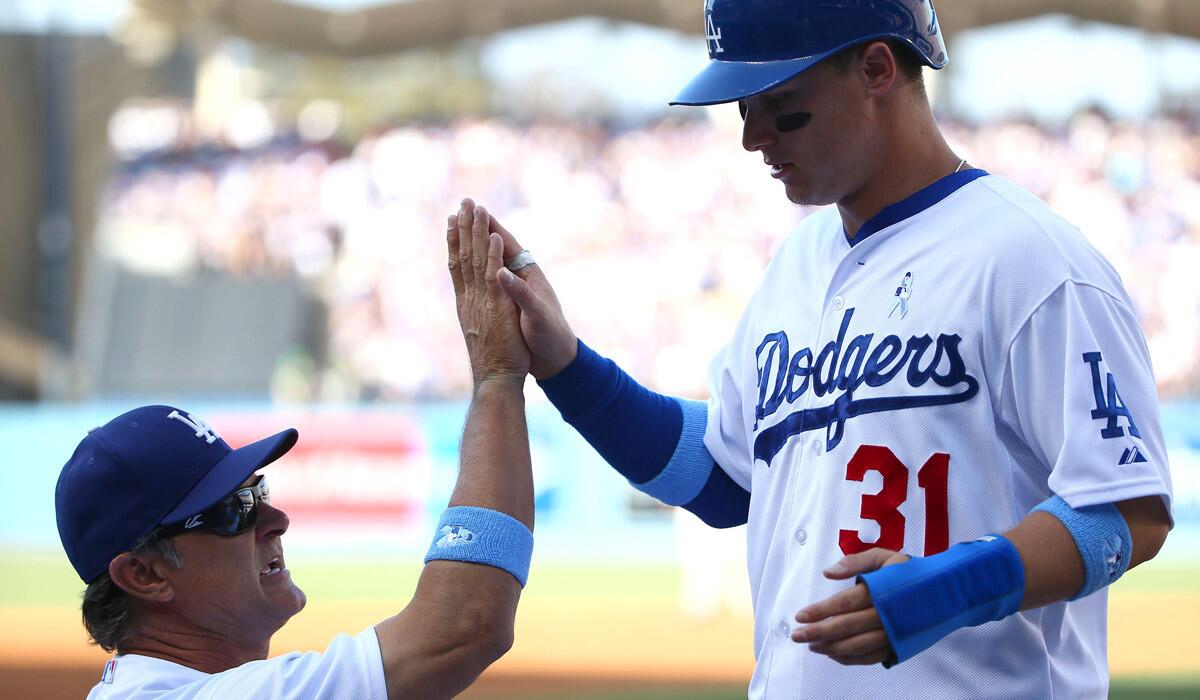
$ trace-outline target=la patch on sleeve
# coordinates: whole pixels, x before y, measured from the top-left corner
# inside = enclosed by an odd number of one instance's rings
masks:
[[[1100,431],[1102,439],[1108,439],[1124,437],[1127,429],[1130,436],[1137,438],[1141,437],[1132,414],[1120,396],[1114,376],[1111,372],[1105,372],[1102,379],[1100,364],[1103,360],[1102,355],[1099,351],[1083,353],[1082,360],[1090,366],[1094,397],[1096,406],[1091,412],[1091,417],[1095,420],[1106,420]],[[1148,461],[1135,444],[1126,448],[1118,462],[1122,465]],[[1127,428],[1123,428],[1118,422],[1123,418],[1127,424]]]

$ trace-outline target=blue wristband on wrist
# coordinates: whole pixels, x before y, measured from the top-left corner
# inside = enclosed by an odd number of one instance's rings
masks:
[[[1044,511],[1058,519],[1070,533],[1080,553],[1085,569],[1085,582],[1070,600],[1077,600],[1115,582],[1127,569],[1132,553],[1132,537],[1126,521],[1114,504],[1108,503],[1074,509],[1057,495],[1034,507],[1033,512]]]
[[[1014,545],[1001,535],[991,535],[974,541],[956,544],[942,553],[886,567],[860,576],[857,580],[866,584],[893,649],[894,657],[883,664],[888,667],[912,657],[957,629],[1004,618],[1018,610],[1025,591],[1024,566]]]
[[[674,399],[681,407],[683,418],[681,433],[675,450],[667,464],[657,476],[643,483],[629,482],[636,488],[668,505],[677,506],[692,502],[699,494],[708,481],[715,464],[703,441],[707,423],[707,406],[705,402]]]
[[[448,560],[482,564],[502,569],[512,574],[523,588],[526,582],[532,554],[533,535],[524,524],[507,514],[485,508],[470,506],[454,506],[446,509],[439,520],[433,542],[425,558],[426,563],[433,560]]]

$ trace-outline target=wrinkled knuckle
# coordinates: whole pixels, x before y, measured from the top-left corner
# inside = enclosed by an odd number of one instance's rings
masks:
[[[857,638],[852,640],[848,640],[840,651],[845,654],[857,656],[870,652],[875,645],[872,639],[868,638]]]

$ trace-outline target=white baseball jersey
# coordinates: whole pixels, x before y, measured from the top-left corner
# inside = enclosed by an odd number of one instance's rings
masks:
[[[1029,192],[980,170],[952,175],[879,214],[850,246],[835,207],[808,217],[778,250],[727,347],[713,362],[706,446],[721,467],[751,494],[748,528],[748,565],[754,605],[756,666],[750,698],[1084,698],[1106,696],[1106,592],[1017,614],[1000,621],[956,631],[917,656],[896,666],[843,666],[790,640],[796,612],[853,584],[825,579],[820,572],[846,554],[878,546],[920,556],[938,553],[953,543],[1011,529],[1039,503],[1057,493],[1074,508],[1159,494],[1170,508],[1169,476],[1149,355],[1132,306],[1117,274],[1078,232]]]
[[[329,699],[388,700],[381,654],[373,626],[356,636],[338,635],[324,652],[295,652],[264,660],[254,661],[220,673],[209,674],[165,660],[141,655],[118,655],[106,664],[100,681],[87,696],[89,700],[256,700],[264,698],[306,700]]]

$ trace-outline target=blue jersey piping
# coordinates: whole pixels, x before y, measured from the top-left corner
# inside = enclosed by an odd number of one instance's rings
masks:
[[[904,199],[888,206],[864,223],[855,237],[851,238],[843,227],[843,232],[849,245],[853,247],[875,233],[913,216],[935,205],[965,185],[990,173],[982,169],[971,169],[953,173],[916,192]]]

